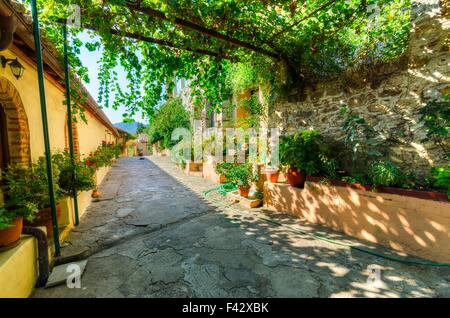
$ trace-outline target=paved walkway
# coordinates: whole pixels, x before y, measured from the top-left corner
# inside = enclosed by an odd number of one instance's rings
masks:
[[[216,193],[204,197],[203,192],[217,185],[200,177],[188,176],[176,169],[167,157],[150,157],[142,160],[138,158],[122,158],[115,164],[100,188],[104,198],[91,204],[80,225],[70,234],[67,246],[62,249],[62,255],[81,254],[89,260],[81,282],[82,289],[68,289],[65,285],[36,291],[34,297],[429,297],[450,296],[450,270],[409,266],[351,251],[347,248],[314,239],[305,233],[320,233],[336,240],[362,245],[363,243],[324,228],[305,224],[298,219],[260,209],[247,210],[236,204],[231,206]],[[371,268],[380,269],[380,279],[370,284]],[[268,217],[284,224],[280,226],[268,223],[264,218]],[[378,248],[364,243],[367,248]]]

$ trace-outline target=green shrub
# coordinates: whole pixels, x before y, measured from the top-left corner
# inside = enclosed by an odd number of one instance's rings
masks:
[[[444,156],[448,159],[450,159],[449,137],[450,137],[450,93],[437,99],[430,100],[424,107],[420,109],[421,119],[427,130],[427,137],[424,141],[430,140],[440,147]]]
[[[28,167],[20,166],[9,166],[5,173],[3,179],[5,183],[4,192],[8,198],[5,208],[10,217],[22,216],[29,221],[33,221],[38,211],[50,206],[50,201],[48,185],[46,161],[44,157],[40,157],[37,162]],[[52,164],[55,198],[57,203],[64,193],[59,186],[58,181],[60,174],[59,168],[56,164]]]
[[[219,174],[223,175],[226,177],[229,172],[235,165],[234,163],[224,162],[220,162],[222,163],[218,163],[215,167],[215,171]]]
[[[58,184],[63,194],[64,195],[73,196],[73,189],[80,192],[85,191],[93,190],[96,186],[95,179],[94,181],[95,168],[91,166],[87,166],[84,162],[77,161],[76,159],[73,166],[72,161],[68,152],[57,152],[52,155],[52,160],[59,169],[60,173],[58,180]],[[74,170],[76,178],[74,178]]]
[[[404,178],[404,174],[401,171],[396,165],[391,162],[387,160],[377,160],[379,161],[374,161],[369,164],[368,175],[370,184],[375,187],[380,186],[393,186],[398,185],[402,183]]]
[[[330,157],[329,150],[323,139],[316,130],[299,130],[293,135],[281,137],[279,149],[280,157],[280,162],[283,166],[297,168],[295,169],[303,171],[310,176],[321,172],[326,175],[331,177],[335,176],[335,171],[338,163]]]
[[[113,165],[112,164],[112,160],[120,155],[121,151],[121,149],[119,153],[119,149],[116,145],[108,144],[102,144],[92,153],[87,157],[85,161],[89,161],[91,163],[95,163],[98,169],[99,168],[104,167]]]
[[[5,229],[11,227],[13,221],[16,216],[14,213],[12,213],[8,212],[5,208],[1,207],[0,208],[0,230]]]
[[[447,191],[447,195],[450,200],[450,164],[445,167],[432,167],[426,181],[429,186],[437,188],[445,188]]]
[[[179,140],[171,140],[172,132],[177,128],[190,128],[190,123],[189,114],[184,107],[180,98],[170,98],[164,103],[156,113],[151,123],[148,131],[149,137],[149,143],[152,144],[161,140],[165,148],[170,148],[179,142]]]
[[[221,163],[219,170],[216,167],[216,171],[219,171],[224,175],[227,181],[237,186],[247,187],[251,186],[251,183],[257,181],[258,175],[254,171],[252,165],[249,163],[240,164],[228,163]]]

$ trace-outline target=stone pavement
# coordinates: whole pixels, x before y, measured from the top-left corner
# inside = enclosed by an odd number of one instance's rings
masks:
[[[338,241],[350,243],[391,254],[388,250],[356,240],[321,227],[304,223],[298,219],[261,208],[249,210],[236,204],[232,205],[215,192],[205,197],[204,192],[218,185],[199,177],[186,175],[177,169],[168,158],[152,156],[142,160],[136,157],[120,159],[113,167],[100,188],[104,198],[91,204],[79,225],[69,236],[68,243],[62,250],[63,256],[79,253],[89,260],[81,281],[82,289],[69,289],[64,285],[52,288],[35,290],[33,297],[450,297],[450,270],[405,265],[353,251],[348,248],[311,238],[312,233],[321,234]],[[278,221],[282,226],[267,222],[267,218]]]

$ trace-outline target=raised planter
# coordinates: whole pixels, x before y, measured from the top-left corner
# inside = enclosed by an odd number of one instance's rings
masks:
[[[287,184],[265,182],[264,193],[265,205],[275,210],[297,216],[309,222],[321,224],[342,232],[354,237],[383,245],[395,250],[438,262],[450,263],[450,202],[431,199],[433,195],[427,193],[427,199],[415,197],[419,194],[403,189],[408,195],[368,191],[364,186],[344,184],[340,181],[316,182],[322,180],[309,177],[303,189],[295,188]],[[378,189],[382,192],[387,189]]]
[[[386,187],[378,187],[374,190],[378,193],[382,193],[393,194],[404,196],[413,197],[426,200],[433,200],[437,201],[450,202],[450,200],[446,193],[439,192],[425,191],[405,189]],[[308,176],[306,181],[315,182],[323,182],[328,183],[335,186],[348,187],[360,190],[374,192],[372,187],[359,184],[351,184],[347,182],[340,180],[330,180],[322,177]]]
[[[186,162],[186,166],[184,170],[187,175],[189,175],[194,172],[199,172],[201,173],[203,169],[203,163],[199,163],[191,161],[187,161],[189,162]]]

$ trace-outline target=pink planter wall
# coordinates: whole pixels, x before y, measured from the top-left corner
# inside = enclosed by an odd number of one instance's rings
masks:
[[[354,237],[383,245],[398,251],[439,262],[450,262],[450,203],[435,201],[384,193],[378,193],[350,188],[311,182],[307,181],[304,189],[294,188],[286,184],[279,184],[265,183],[264,190],[265,205],[278,211],[295,215],[310,222],[324,225]]]

